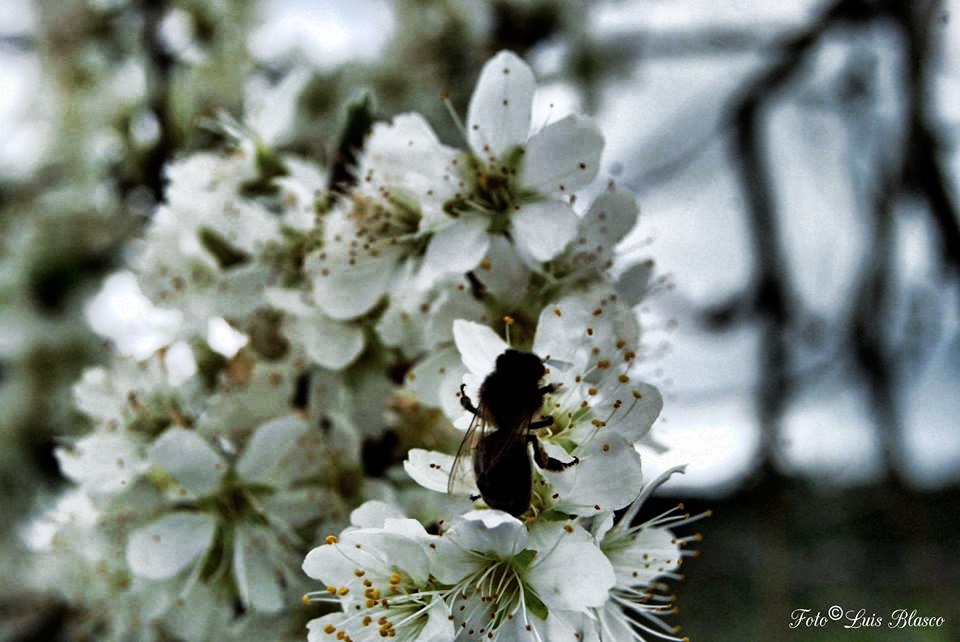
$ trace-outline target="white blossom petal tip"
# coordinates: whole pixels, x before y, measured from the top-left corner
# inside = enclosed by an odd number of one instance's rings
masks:
[[[510,148],[525,143],[530,129],[532,104],[536,83],[532,69],[514,53],[502,50],[484,65],[469,104],[467,122],[469,144],[476,154],[483,158],[498,157]]]

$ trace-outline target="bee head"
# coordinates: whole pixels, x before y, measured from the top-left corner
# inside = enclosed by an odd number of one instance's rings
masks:
[[[538,382],[545,375],[545,368],[541,359],[536,355],[532,353],[519,351],[514,349],[508,349],[497,358],[495,366],[497,371],[512,374],[518,379],[524,381]]]

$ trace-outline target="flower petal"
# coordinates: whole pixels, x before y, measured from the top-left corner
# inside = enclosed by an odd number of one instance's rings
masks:
[[[466,319],[479,320],[486,317],[486,310],[482,302],[476,298],[465,288],[448,287],[442,290],[433,301],[424,328],[427,339],[427,347],[433,350],[445,345],[452,346],[453,338],[453,322],[457,319]]]
[[[454,340],[464,364],[471,373],[481,378],[493,371],[496,360],[509,346],[489,327],[475,322],[459,319],[454,321],[453,328]]]
[[[168,579],[176,575],[188,566],[209,547],[215,527],[213,516],[197,513],[176,512],[165,516],[132,532],[126,550],[126,559],[131,571],[136,575],[154,580]]]
[[[531,545],[542,553],[526,572],[526,580],[551,611],[562,610],[585,612],[589,608],[602,606],[607,600],[609,591],[615,585],[616,577],[611,563],[585,530],[578,527],[565,531],[557,522],[550,524],[539,524],[531,528],[530,535]]]
[[[459,152],[440,143],[427,121],[420,114],[409,113],[396,116],[391,123],[379,123],[375,125],[367,142],[358,175],[364,177],[356,189],[375,198],[383,197],[380,190],[387,189],[392,192],[400,190],[408,194],[419,202],[423,219],[422,224],[428,227],[449,218],[443,212],[443,203],[454,195],[457,188],[456,176],[451,170]]]
[[[610,600],[597,612],[598,620],[598,626],[604,633],[604,639],[619,640],[629,640],[636,635],[630,615],[614,600]]]
[[[248,443],[236,466],[237,473],[245,480],[264,483],[276,486],[287,482],[292,471],[287,470],[289,460],[302,447],[301,439],[308,429],[307,421],[295,416],[286,416],[269,421],[258,428]]]
[[[612,254],[614,245],[623,239],[635,226],[638,215],[638,208],[635,197],[629,192],[614,190],[606,190],[594,200],[586,214],[583,216],[580,235],[584,243],[593,251],[599,250],[605,256]]]
[[[241,527],[236,529],[233,553],[233,565],[234,575],[241,602],[246,606],[262,612],[273,613],[280,611],[284,605],[283,593],[276,570],[270,564],[271,556],[263,553],[269,548],[269,540],[272,536],[267,532],[259,532],[251,528]]]
[[[649,526],[639,531],[628,546],[612,547],[608,553],[609,559],[613,563],[617,578],[617,585],[621,587],[644,586],[661,576],[674,570],[679,565],[681,556],[676,536],[667,529]]]
[[[419,276],[421,287],[427,287],[444,275],[469,272],[480,263],[486,252],[489,245],[489,238],[486,231],[486,221],[478,217],[469,217],[454,223],[435,233],[428,244]]]
[[[432,553],[432,572],[441,582],[456,583],[479,566],[486,563],[485,558],[495,557],[507,561],[527,548],[527,532],[522,522],[505,512],[491,509],[468,512],[453,525],[436,543],[436,547],[429,549]]]
[[[306,626],[308,631],[307,642],[329,642],[332,636],[327,632],[332,626],[334,630],[343,625],[344,615],[341,611],[328,613],[318,618],[313,619],[308,622]]]
[[[451,346],[433,351],[414,365],[407,376],[405,387],[423,403],[435,407],[440,407],[448,418],[455,419],[463,413],[458,394],[461,382],[466,371],[456,350]]]
[[[352,530],[343,534],[341,546],[352,551],[363,548],[368,551],[375,551],[380,558],[382,569],[392,571],[394,566],[401,569],[418,585],[425,585],[430,573],[429,559],[423,543],[402,534],[374,528]]]
[[[653,274],[654,263],[651,259],[631,266],[622,273],[616,281],[615,288],[622,301],[630,307],[636,306],[650,291]]]
[[[304,262],[304,270],[312,279],[314,301],[323,312],[335,319],[345,320],[354,318],[370,310],[388,290],[394,275],[399,252],[386,249],[377,257],[366,255],[352,265],[348,265],[346,257],[341,261],[334,262],[320,260],[321,253],[314,253],[307,256]]]
[[[363,528],[383,528],[385,521],[390,518],[401,518],[405,517],[401,510],[392,504],[381,500],[369,500],[353,510],[350,514],[350,523],[355,526]]]
[[[409,450],[407,458],[404,462],[404,470],[413,480],[425,488],[438,492],[447,493],[449,476],[454,462],[454,457],[448,454],[416,448]]]
[[[454,632],[449,610],[445,602],[435,597],[426,609],[427,621],[417,633],[417,640],[423,642],[446,642],[454,638]]]
[[[434,180],[449,170],[449,166],[457,154],[456,150],[445,146],[440,143],[428,122],[419,113],[404,113],[394,117],[390,123],[382,122],[375,124],[366,143],[359,176],[370,176],[370,182],[380,185],[407,187],[420,187],[424,180]]]
[[[315,314],[298,319],[296,326],[308,357],[319,366],[332,370],[341,370],[355,360],[364,348],[364,336],[361,327],[355,324],[338,321],[322,314]]]
[[[657,388],[644,382],[627,382],[621,383],[616,379],[608,379],[608,385],[601,386],[600,401],[593,406],[593,413],[598,416],[611,418],[607,423],[608,429],[614,430],[632,443],[640,440],[648,434],[653,423],[659,415],[663,405],[662,396]],[[626,410],[617,412],[618,400],[622,400]]]
[[[457,545],[471,551],[492,554],[506,560],[518,554],[527,547],[527,530],[520,520],[506,512],[494,509],[472,510],[462,516],[462,522],[456,527]]]
[[[541,262],[547,261],[561,252],[576,235],[579,219],[568,204],[558,201],[539,201],[525,205],[511,218],[511,227],[518,249],[525,252],[534,259]]]
[[[481,269],[476,275],[488,291],[506,308],[526,306],[529,300],[528,288],[532,271],[518,254],[516,246],[504,237],[499,235],[490,238],[490,246],[486,257],[488,261],[481,264]]]
[[[511,146],[524,144],[530,129],[532,100],[537,83],[529,66],[514,53],[502,50],[484,65],[469,105],[467,121],[469,145],[477,155],[486,158],[492,155],[498,157]]]
[[[196,497],[211,495],[217,488],[226,465],[218,453],[201,437],[193,431],[173,426],[163,433],[152,445],[148,454],[150,463],[170,474],[187,491]]]
[[[629,441],[614,431],[596,436],[582,445],[576,452],[580,459],[579,463],[559,472],[541,471],[559,495],[555,508],[564,513],[583,515],[593,515],[603,511],[611,511],[624,507],[634,499],[642,487],[642,474],[640,456]]]
[[[362,594],[361,579],[354,573],[358,569],[364,570],[367,576],[375,580],[388,577],[398,568],[406,572],[415,582],[425,583],[430,572],[429,559],[421,543],[404,535],[375,528],[346,529],[336,542],[324,544],[309,551],[302,565],[303,570],[309,577],[323,581],[326,585],[341,586],[359,586]]]
[[[604,142],[601,132],[591,118],[575,115],[570,116],[549,125],[530,138],[526,146],[523,166],[520,172],[520,183],[534,188],[544,195],[566,195],[591,182],[597,173]]]
[[[148,465],[141,450],[130,436],[124,432],[104,433],[97,432],[84,437],[69,448],[56,448],[55,454],[63,473],[72,480],[80,484],[87,490],[94,493],[115,493],[122,490],[147,469]]]

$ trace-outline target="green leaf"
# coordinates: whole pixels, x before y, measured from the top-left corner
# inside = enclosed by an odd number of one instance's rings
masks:
[[[222,269],[227,269],[234,266],[245,263],[249,260],[249,256],[244,252],[230,245],[223,237],[213,230],[203,225],[198,232],[199,240],[206,250],[211,253]]]
[[[535,558],[537,554],[536,549],[525,549],[512,558],[515,568],[522,569],[528,568]]]
[[[545,603],[532,591],[528,589],[524,591],[525,603],[527,610],[538,618],[545,621],[549,614],[549,610]]]
[[[376,119],[373,110],[372,101],[369,95],[365,94],[359,99],[351,103],[347,107],[344,124],[339,137],[337,147],[333,154],[327,189],[332,193],[339,194],[345,194],[356,181],[354,173],[357,163],[357,157],[364,144],[366,137],[371,130]]]

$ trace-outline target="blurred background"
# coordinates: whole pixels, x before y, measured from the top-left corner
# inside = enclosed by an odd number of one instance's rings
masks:
[[[0,12],[0,488],[6,518],[0,527],[3,566],[16,568],[25,521],[63,486],[52,448],[80,428],[68,391],[83,368],[105,358],[88,306],[162,197],[164,164],[179,155],[219,143],[210,121],[223,109],[281,148],[329,161],[349,102],[368,95],[379,118],[413,110],[423,112],[446,143],[462,144],[441,95],[462,115],[483,62],[501,48],[513,49],[529,60],[541,82],[535,109],[536,124],[576,111],[594,115],[607,138],[601,177],[637,194],[642,220],[621,248],[623,256],[654,258],[658,277],[638,312],[646,332],[648,375],[665,393],[666,405],[653,434],[669,450],[643,453],[650,478],[675,463],[689,464],[649,506],[651,516],[681,500],[693,513],[712,508],[698,556],[687,564],[676,620],[693,640],[960,640],[960,190],[960,1],[802,0],[780,3],[743,0],[517,0],[261,0],[2,0]],[[947,619],[942,627],[902,629],[788,628],[794,609],[826,612],[832,604],[888,619],[894,608]],[[0,592],[0,639],[44,639],[63,605],[18,591],[15,575]],[[296,114],[282,132],[258,105],[275,92],[293,92]]]

